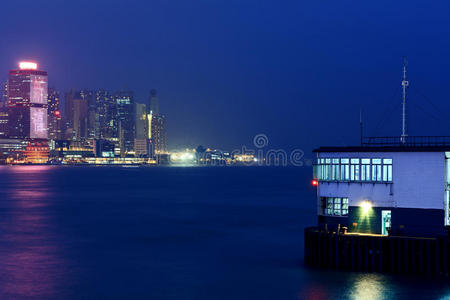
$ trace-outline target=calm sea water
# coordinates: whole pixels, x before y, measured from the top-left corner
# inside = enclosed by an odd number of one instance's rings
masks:
[[[385,276],[378,274],[344,273],[308,269],[303,266],[303,227],[315,224],[315,191],[310,185],[310,170],[306,168],[189,168],[177,167],[157,168],[16,166],[12,167],[0,167],[0,299],[423,299],[443,299],[450,294],[450,281]]]

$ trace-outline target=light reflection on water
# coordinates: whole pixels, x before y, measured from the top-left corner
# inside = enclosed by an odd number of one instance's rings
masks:
[[[351,299],[358,300],[362,299],[369,300],[373,300],[390,299],[388,293],[389,287],[384,277],[378,274],[363,274],[354,281],[353,288],[350,289],[350,293]]]
[[[30,297],[49,298],[55,297],[55,293],[62,283],[64,266],[65,262],[61,255],[61,251],[55,235],[52,223],[52,217],[46,209],[48,207],[52,192],[49,180],[49,174],[52,169],[45,166],[21,166],[0,170],[9,172],[13,179],[3,184],[2,191],[7,197],[0,198],[8,201],[2,203],[0,223],[0,284],[1,294],[9,298],[26,298]],[[8,179],[3,177],[4,181]]]

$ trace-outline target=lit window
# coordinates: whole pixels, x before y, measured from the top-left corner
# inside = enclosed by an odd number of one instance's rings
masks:
[[[323,210],[324,215],[333,216],[347,216],[348,214],[348,198],[336,197],[322,197],[321,199]]]
[[[372,159],[372,181],[381,181],[381,159]]]
[[[357,158],[353,158],[355,159],[351,159],[351,171],[350,169],[351,175],[351,180],[354,181],[359,181],[360,179],[360,167],[359,162],[361,161]]]
[[[386,182],[392,182],[392,159],[383,159],[383,181]]]
[[[361,180],[364,181],[370,181],[370,159],[362,159],[361,162],[362,162],[361,169]]]

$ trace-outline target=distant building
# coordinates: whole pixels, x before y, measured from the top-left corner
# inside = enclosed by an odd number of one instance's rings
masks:
[[[7,81],[3,83],[1,87],[1,92],[0,107],[5,106],[7,106],[8,102],[8,81]]]
[[[30,62],[20,62],[18,70],[10,70],[8,81],[8,100],[9,136],[13,138],[44,139],[48,139],[47,127],[47,104],[48,82],[47,72],[38,70],[37,64]]]
[[[159,115],[159,100],[157,96],[157,92],[155,89],[151,89],[153,90],[150,90],[149,103],[149,111],[152,112],[153,115]]]
[[[146,104],[136,103],[136,115],[135,113],[136,118],[135,122],[136,134],[136,139],[147,139],[148,137],[148,131],[147,126],[148,128],[147,115],[147,108]]]
[[[154,149],[154,153],[157,154],[164,154],[168,152],[166,141],[165,118],[164,116],[160,115],[152,115],[151,118],[151,135],[150,139]]]
[[[28,143],[22,139],[0,139],[0,163],[6,163],[8,159],[19,159],[23,156],[23,152],[25,149]]]
[[[134,96],[132,91],[120,91],[115,93],[114,97],[116,109],[116,117],[118,125],[119,140],[121,156],[123,157],[129,152],[134,151],[135,125],[135,113]]]
[[[62,138],[61,133],[62,135],[62,117],[60,109],[60,94],[54,88],[49,88],[48,93],[48,135],[49,139],[54,140],[58,140]]]
[[[98,139],[100,140],[95,140],[95,145],[96,157],[109,158],[114,158],[115,156],[115,147],[114,143],[107,140],[102,140]]]
[[[71,91],[65,94],[65,103],[66,107],[65,111],[67,123],[67,129],[65,138],[75,141],[80,141],[85,140],[88,136],[88,102],[86,98],[82,96],[84,94],[79,91],[75,91],[71,90]]]
[[[3,106],[1,107],[0,108],[0,139],[3,138],[8,137],[8,110],[7,106]]]
[[[97,127],[98,123],[96,121],[96,112],[97,108],[96,97],[96,92],[88,90],[81,90],[80,93],[81,99],[82,99],[87,103],[86,122],[86,139],[88,139],[92,140],[96,138],[98,138],[98,135],[97,137],[99,131]]]
[[[96,138],[103,139],[118,138],[118,126],[116,118],[116,107],[114,99],[112,95],[108,91],[102,90],[97,90],[95,95],[96,99],[96,111],[95,122],[97,123],[96,128]]]
[[[157,96],[157,92],[154,88],[150,92],[149,102],[149,106],[147,118],[149,135],[150,141],[150,152],[154,155],[161,154],[165,154],[168,152],[167,145],[166,127],[165,126],[166,123],[165,116],[160,114],[159,104],[159,100]]]
[[[30,163],[34,163],[43,164],[48,162],[49,156],[49,152],[50,152],[47,141],[43,140],[31,140],[26,147],[24,152],[25,162]]]
[[[148,123],[148,119],[147,106],[144,104],[136,103],[136,111],[135,118],[136,116],[135,125],[135,135],[134,148],[136,157],[149,157],[149,138]]]

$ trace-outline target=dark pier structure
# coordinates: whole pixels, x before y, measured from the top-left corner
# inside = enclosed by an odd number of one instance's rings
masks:
[[[305,262],[308,266],[350,271],[375,272],[425,276],[447,276],[450,272],[449,257],[450,241],[448,237],[432,237],[428,238],[416,237],[369,235],[342,234],[313,227],[309,227],[304,230],[305,246]]]

